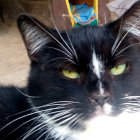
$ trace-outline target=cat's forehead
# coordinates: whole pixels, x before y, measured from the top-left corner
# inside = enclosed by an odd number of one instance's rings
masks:
[[[70,36],[73,44],[75,48],[78,52],[78,53],[82,53],[83,56],[84,52],[90,55],[96,54],[100,56],[103,55],[109,55],[110,52],[114,42],[115,38],[111,32],[107,27],[103,26],[104,27],[94,26],[84,26],[86,27],[77,28],[70,31]]]
[[[110,33],[111,33],[109,29],[105,26],[99,27],[101,26],[88,26],[90,25],[82,27],[72,29],[69,33],[72,40],[74,44],[78,45],[78,43],[81,44],[81,43],[89,45],[91,44],[94,45],[101,45],[102,42],[105,41],[104,43],[109,43],[105,40],[109,40],[107,39],[110,38]]]
[[[135,43],[130,40],[132,39],[129,40],[126,38],[122,40],[118,40],[118,32],[116,35],[115,31],[112,31],[112,28],[110,28],[106,25],[101,27],[97,26],[87,26],[79,28],[76,28],[70,31],[70,37],[80,59],[82,64],[86,63],[89,65],[90,63],[90,68],[93,67],[97,68],[97,64],[98,66],[98,68],[109,67],[113,66],[119,63],[123,62],[127,59],[129,59],[128,55],[133,57],[133,53],[134,49],[132,51],[131,47],[126,47],[132,44],[134,44]],[[110,25],[113,26],[115,25]]]
[[[102,60],[101,56],[97,55],[95,51],[93,51],[92,54],[92,58],[90,64],[90,68],[92,71],[97,77],[99,79],[101,78],[102,72],[103,74],[105,70],[103,69],[105,69],[103,59]]]
[[[111,49],[113,45],[113,40],[115,40],[111,38],[113,38],[110,31],[109,32],[108,28],[103,27],[85,26],[86,27],[77,28],[70,31],[69,33],[72,43],[73,44],[76,51],[78,55],[78,56],[83,64],[86,63],[90,64],[90,68],[92,67],[96,67],[96,69],[98,64],[98,67],[104,67],[102,66],[104,62],[102,61],[106,61],[108,57],[111,57]]]

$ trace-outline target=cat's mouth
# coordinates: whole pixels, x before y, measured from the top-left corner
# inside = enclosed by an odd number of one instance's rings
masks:
[[[95,111],[92,110],[88,115],[90,116],[86,117],[86,119],[82,119],[84,120],[78,122],[79,127],[78,127],[75,129],[72,128],[72,130],[84,131],[90,128],[90,127],[94,127],[96,124],[100,124],[103,120],[104,123],[104,120],[107,120],[108,122],[114,118],[113,112],[113,108],[112,105],[111,105],[107,103],[102,106],[97,106],[95,107]],[[91,129],[94,130],[94,128]]]
[[[57,120],[51,120],[51,118],[48,116],[44,115],[41,117],[43,117],[45,122],[49,120],[50,120],[48,123],[47,124],[49,129],[54,129],[49,132],[53,135],[52,136],[54,135],[59,137],[64,136],[65,138],[70,137],[71,139],[78,140],[83,140],[87,139],[88,140],[92,140],[93,135],[95,139],[102,140],[103,140],[105,136],[105,139],[112,140],[112,138],[115,140],[120,139],[120,136],[123,135],[123,139],[127,138],[126,137],[127,136],[123,133],[124,129],[125,131],[130,133],[131,128],[130,130],[128,126],[127,125],[129,122],[130,126],[135,127],[139,122],[139,118],[140,114],[136,115],[138,114],[131,115],[133,114],[124,114],[123,111],[120,115],[116,116],[113,116],[112,114],[113,110],[113,106],[107,103],[102,106],[96,106],[96,111],[93,111],[92,115],[88,119],[84,120],[77,120],[78,122],[77,124],[74,120],[72,124],[75,123],[76,123],[76,128],[71,125],[67,125],[71,123],[71,121],[63,125],[59,125],[55,121]],[[119,134],[117,139],[114,139],[113,137],[116,133],[117,131]],[[62,121],[70,120],[70,118],[68,118]],[[136,121],[137,122],[132,121],[134,118]],[[120,128],[120,124],[121,126],[123,128]],[[62,122],[60,122],[60,124],[62,124]],[[132,133],[136,134],[135,132]],[[110,134],[111,132],[111,136]],[[130,140],[129,138],[128,136],[128,138]]]
[[[110,104],[106,104],[102,107],[98,106],[97,109],[96,114],[100,116],[101,115],[111,115],[112,111],[112,106]]]
[[[94,112],[90,112],[90,114],[87,119],[88,120],[95,118],[97,118],[101,116],[112,116],[112,111],[113,113],[112,109],[113,111],[112,106],[113,105],[111,105],[107,103],[105,104],[101,107],[102,106],[97,106],[95,107],[95,111]]]

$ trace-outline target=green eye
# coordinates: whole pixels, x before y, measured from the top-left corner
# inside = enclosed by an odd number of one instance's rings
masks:
[[[77,72],[64,69],[63,68],[62,72],[64,76],[69,78],[72,79],[76,79],[80,78],[79,72],[78,74]]]
[[[119,65],[111,69],[111,74],[114,75],[119,75],[125,72],[126,68],[126,64],[122,64],[120,65]]]

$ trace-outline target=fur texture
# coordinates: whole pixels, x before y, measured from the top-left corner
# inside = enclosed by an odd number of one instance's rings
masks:
[[[31,61],[31,68],[28,81],[28,86],[24,89],[19,89],[14,87],[10,88],[0,88],[0,108],[1,113],[0,118],[1,123],[0,133],[1,139],[12,140],[10,139],[31,140],[93,140],[116,140],[120,139],[135,140],[140,140],[138,129],[140,125],[140,85],[140,44],[139,40],[140,28],[140,18],[139,14],[140,8],[140,2],[138,1],[119,19],[113,22],[100,27],[98,26],[85,26],[65,31],[60,31],[48,28],[36,19],[28,15],[21,15],[17,21],[19,30],[21,34]],[[126,67],[124,72],[118,75],[114,75],[111,73],[111,69],[118,66],[125,63]],[[72,79],[65,76],[62,71],[65,69],[71,71],[77,72],[80,76],[79,78]]]

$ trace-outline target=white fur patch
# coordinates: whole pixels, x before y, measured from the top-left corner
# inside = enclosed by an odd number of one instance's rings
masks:
[[[101,95],[105,94],[104,93],[104,89],[101,81],[99,81],[99,90]]]
[[[30,25],[24,23],[23,28],[26,42],[27,42],[29,46],[30,44],[30,48],[29,49],[31,50],[30,53],[33,54],[38,51],[39,51],[42,46],[46,44],[48,40],[47,36],[40,31],[37,26],[34,26],[34,27]]]
[[[104,104],[103,108],[104,112],[106,115],[110,115],[111,114],[113,109],[111,105],[107,103],[105,104]]]
[[[67,126],[63,127],[56,127],[51,133],[51,134],[55,139],[62,140],[94,140],[92,139],[99,140],[139,140],[140,138],[139,132],[140,120],[140,113],[133,114],[123,113],[117,117],[113,117],[102,115],[97,116],[90,119],[85,122],[86,130],[84,131],[75,131],[70,130]]]
[[[68,126],[58,126],[55,122],[55,120],[54,120],[50,117],[48,115],[42,114],[43,120],[45,124],[46,122],[46,124],[49,130],[50,128],[50,131],[48,131],[51,136],[56,139],[61,140],[66,140],[64,139],[71,140],[76,140],[75,136],[75,132],[69,129]]]
[[[92,58],[92,65],[93,73],[96,75],[99,80],[99,88],[100,94],[104,94],[104,89],[102,83],[100,79],[101,79],[101,76],[104,71],[104,67],[102,61],[98,58],[97,57],[94,51]]]
[[[54,117],[49,117],[48,115],[42,114],[41,115],[43,118],[44,123],[46,123],[46,124],[51,131],[49,131],[51,136],[55,139],[62,140],[93,140],[93,136],[95,139],[102,140],[103,136],[102,138],[103,135],[99,135],[99,138],[97,137],[99,133],[104,133],[104,127],[106,127],[108,128],[108,121],[112,120],[111,117],[103,116],[105,115],[101,116],[100,111],[100,109],[98,113],[97,111],[97,117],[94,117],[89,120],[86,120],[88,121],[84,123],[86,129],[83,131],[78,130],[80,131],[71,130],[67,125],[65,126],[58,126],[55,122],[55,120],[51,119]],[[112,111],[112,106],[108,104],[105,104],[103,108],[106,115],[110,115]],[[104,139],[107,140],[112,140],[110,139]],[[113,130],[114,129],[110,128],[109,129]],[[98,115],[99,113],[100,115]],[[103,128],[102,126],[103,124]],[[111,124],[112,126],[112,123]]]
[[[101,73],[103,73],[103,70],[104,68],[102,63],[100,59],[99,61],[99,57],[98,59],[95,53],[93,53],[92,59],[93,71],[98,78],[100,79],[101,77]]]
[[[139,132],[140,120],[140,114],[126,114],[124,113],[117,117],[101,116],[99,116],[90,120],[87,124],[87,129],[81,136],[79,140],[94,140],[92,139],[99,140],[139,140],[140,138]]]

